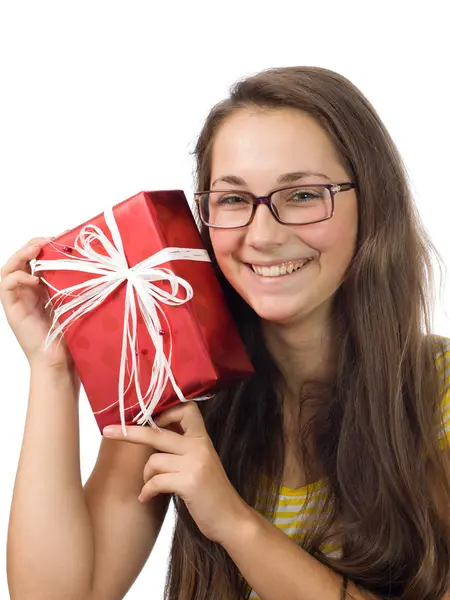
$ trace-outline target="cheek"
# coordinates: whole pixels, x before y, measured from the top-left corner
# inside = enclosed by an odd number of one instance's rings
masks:
[[[242,234],[237,230],[224,230],[214,229],[210,228],[210,236],[212,247],[218,263],[222,271],[227,271],[227,265],[233,260],[232,255],[237,252],[242,244]]]
[[[355,209],[344,215],[337,215],[328,221],[307,227],[301,233],[301,237],[304,242],[320,254],[320,261],[322,265],[326,264],[341,265],[344,270],[351,260],[354,254],[357,236],[357,214]]]

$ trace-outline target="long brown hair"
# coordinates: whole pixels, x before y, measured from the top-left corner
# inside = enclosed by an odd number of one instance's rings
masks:
[[[306,474],[312,476],[312,461],[318,461],[327,481],[328,498],[322,515],[302,546],[322,563],[347,576],[363,588],[385,598],[429,600],[441,598],[450,583],[450,528],[438,506],[430,481],[439,481],[444,506],[450,506],[449,474],[437,441],[443,424],[435,356],[443,349],[442,340],[431,334],[430,321],[433,257],[439,258],[416,213],[404,165],[391,138],[371,104],[351,82],[331,70],[309,67],[289,67],[268,70],[235,83],[229,97],[211,109],[196,144],[197,189],[206,190],[210,185],[212,147],[217,130],[231,114],[244,109],[269,111],[287,108],[308,112],[325,129],[357,188],[359,228],[355,254],[344,281],[334,296],[334,310],[336,359],[334,381],[299,397],[299,406],[313,397],[315,411],[298,436],[298,456],[306,456]],[[251,380],[219,393],[212,401],[201,404],[206,426],[230,480],[244,500],[254,507],[264,474],[274,484],[263,513],[272,519],[284,464],[283,406],[280,397],[282,378],[265,345],[259,318],[226,281],[216,265],[217,273],[257,372]],[[233,600],[247,596],[249,588],[223,547],[204,538],[182,502],[175,498],[177,516],[166,589],[167,600]],[[321,551],[321,545],[329,539],[333,527],[333,539],[342,540],[342,557],[330,558]],[[207,229],[202,231],[214,263],[214,255]],[[308,455],[308,448],[314,448],[314,457]]]

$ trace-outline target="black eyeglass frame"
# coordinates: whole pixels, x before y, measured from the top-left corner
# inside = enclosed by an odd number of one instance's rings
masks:
[[[280,224],[301,226],[302,225],[308,225],[325,221],[331,219],[334,213],[335,204],[334,199],[335,194],[357,188],[353,182],[344,182],[335,184],[317,184],[290,186],[274,190],[266,196],[257,196],[251,192],[240,190],[210,190],[194,193],[194,199],[198,206],[199,215],[201,220],[207,227],[221,229],[234,229],[246,227],[251,223],[256,212],[256,208],[261,204],[267,205],[269,209],[274,217]],[[312,187],[320,187],[328,189],[331,199],[331,215],[317,220],[305,223],[286,223],[279,218],[272,203],[272,196],[278,192],[293,189],[308,189]],[[247,223],[236,226],[210,225],[203,217],[200,205],[201,201],[200,196],[205,194],[218,193],[244,193],[253,199],[253,207],[252,212]]]

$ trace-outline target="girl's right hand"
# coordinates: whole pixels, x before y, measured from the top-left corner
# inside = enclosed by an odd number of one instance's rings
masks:
[[[0,297],[8,322],[27,358],[30,365],[37,364],[43,366],[60,367],[73,367],[72,358],[63,338],[54,341],[48,349],[44,352],[44,346],[52,320],[50,313],[50,307],[44,308],[49,298],[46,287],[38,277],[31,275],[30,261],[38,256],[42,247],[49,242],[50,238],[35,238],[13,255],[5,264],[1,270]]]

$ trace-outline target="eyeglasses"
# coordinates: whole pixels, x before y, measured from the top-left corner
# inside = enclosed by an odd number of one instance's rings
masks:
[[[258,205],[263,204],[268,206],[275,219],[281,224],[290,225],[304,225],[321,222],[330,219],[334,212],[334,200],[335,194],[355,188],[355,184],[350,182],[335,184],[324,184],[304,185],[284,188],[272,191],[268,196],[257,197],[250,192],[237,190],[228,190],[224,191],[212,190],[194,193],[194,197],[197,204],[202,222],[209,227],[226,229],[244,227],[250,224],[254,217]]]

